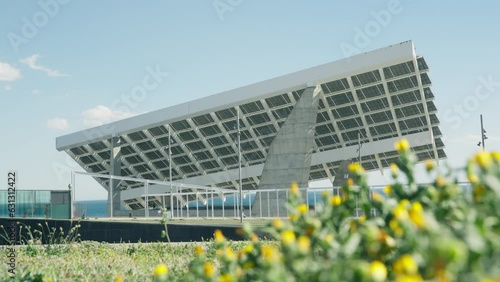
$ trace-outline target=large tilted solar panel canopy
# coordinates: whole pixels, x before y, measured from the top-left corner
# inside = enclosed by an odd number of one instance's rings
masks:
[[[446,158],[429,75],[429,68],[423,57],[416,55],[412,42],[408,41],[381,49],[207,97],[186,103],[60,137],[56,141],[57,150],[66,152],[88,172],[106,174],[110,173],[111,136],[119,136],[121,144],[121,175],[152,180],[169,181],[169,167],[171,167],[173,181],[233,189],[238,188],[238,156],[236,120],[238,109],[240,113],[241,143],[243,175],[242,186],[246,190],[257,188],[268,149],[273,140],[307,86],[320,85],[322,91],[319,102],[311,169],[309,180],[333,179],[342,159],[357,157],[358,133],[361,133],[361,140],[364,144],[362,152],[362,165],[367,171],[382,169],[399,158],[392,144],[403,136],[419,141],[412,144],[419,160]],[[128,199],[123,203],[130,208],[139,208],[138,200]],[[134,189],[135,183],[123,181],[121,190]],[[168,148],[170,130],[172,163],[169,163]],[[108,184],[105,179],[98,179],[107,190]]]

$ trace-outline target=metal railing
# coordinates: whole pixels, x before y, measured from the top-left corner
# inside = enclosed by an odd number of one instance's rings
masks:
[[[246,219],[259,218],[289,217],[287,206],[289,195],[289,189],[269,189],[247,190],[242,191],[243,208],[240,208],[240,191],[204,186],[171,182],[156,181],[126,177],[122,177],[80,172],[73,173],[103,179],[141,183],[142,187],[134,188],[135,197],[145,208],[133,211],[129,210],[123,211],[122,215],[134,212],[134,217],[152,217],[161,216],[160,208],[167,208],[171,219],[181,219],[192,218],[196,219],[217,218],[239,218],[242,211]],[[299,189],[309,210],[315,210],[318,206],[323,204],[323,192],[329,195],[340,195],[340,187],[310,187]],[[369,199],[375,191],[385,198],[384,189],[385,185],[370,186]],[[352,216],[359,217],[363,212],[357,207]],[[464,190],[470,189],[470,183],[459,183]],[[76,186],[76,179],[72,177],[73,190]],[[151,205],[152,202],[161,203],[161,205]],[[112,203],[108,202],[109,208],[112,208]],[[375,210],[370,211],[376,214]]]

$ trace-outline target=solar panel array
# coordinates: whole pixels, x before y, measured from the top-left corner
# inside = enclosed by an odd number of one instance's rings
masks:
[[[428,74],[428,67],[423,57],[417,57],[418,72],[412,61],[373,70],[322,84],[323,94],[320,98],[315,131],[314,150],[320,152],[357,145],[359,131],[363,143],[432,130],[435,138],[437,157],[431,144],[420,146],[413,148],[420,160],[446,157],[436,114],[437,110],[433,102],[434,96]],[[153,180],[169,181],[170,166],[173,181],[238,168],[237,130],[236,125],[237,107],[230,107],[167,124],[152,127],[120,136],[122,146],[121,175]],[[239,105],[241,136],[242,167],[265,163],[268,149],[274,138],[301,96],[303,90],[285,93]],[[72,157],[88,172],[108,174],[110,169],[110,160],[111,140],[107,139],[65,150]],[[395,150],[362,157],[362,164],[366,170],[373,170],[388,166],[399,157]],[[334,177],[341,160],[312,166],[309,179],[316,180]],[[243,189],[256,189],[259,182],[259,176],[242,179]],[[126,200],[125,205],[133,209],[143,208],[141,199]],[[218,187],[236,189],[238,180],[214,184]],[[136,183],[124,180],[121,184],[121,189],[132,189]],[[172,162],[169,164],[169,130],[170,130]],[[105,188],[108,184],[106,179],[98,179]],[[151,204],[161,205],[158,200],[150,200]],[[421,88],[426,99],[422,100]]]

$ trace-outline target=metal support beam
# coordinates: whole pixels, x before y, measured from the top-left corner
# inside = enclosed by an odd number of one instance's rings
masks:
[[[121,144],[120,137],[114,135],[111,139],[111,149],[110,170],[109,191],[109,195],[108,199],[109,203],[109,209],[108,214],[110,217],[114,217],[114,212],[120,209],[121,195],[120,191],[119,186],[120,181],[114,181],[114,176],[121,176]]]
[[[241,159],[241,139],[240,122],[240,118],[239,120],[240,114],[239,107],[237,107],[237,123],[238,143],[238,161],[239,169],[238,167],[239,173],[239,203],[240,223],[244,222],[243,221],[243,211],[242,186],[242,180]]]

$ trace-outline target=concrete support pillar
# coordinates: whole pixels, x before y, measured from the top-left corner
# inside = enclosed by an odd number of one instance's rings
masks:
[[[253,215],[258,216],[261,209],[263,213],[262,216],[283,217],[287,215],[286,204],[286,189],[289,189],[292,182],[297,182],[298,186],[302,188],[308,187],[309,177],[315,132],[315,127],[318,109],[319,95],[322,89],[318,86],[312,86],[305,89],[301,97],[274,139],[269,149],[260,180],[258,189],[283,189],[282,191],[270,193],[258,193],[256,197],[254,206],[252,210]],[[304,200],[306,195],[303,193]],[[268,202],[270,211],[268,211]]]
[[[119,215],[120,211],[121,200],[120,185],[120,180],[115,179],[111,179],[109,183],[108,194],[108,215],[110,217]],[[111,150],[110,171],[110,175],[117,176],[121,176],[121,146],[120,137],[114,136],[111,139],[112,146]]]

